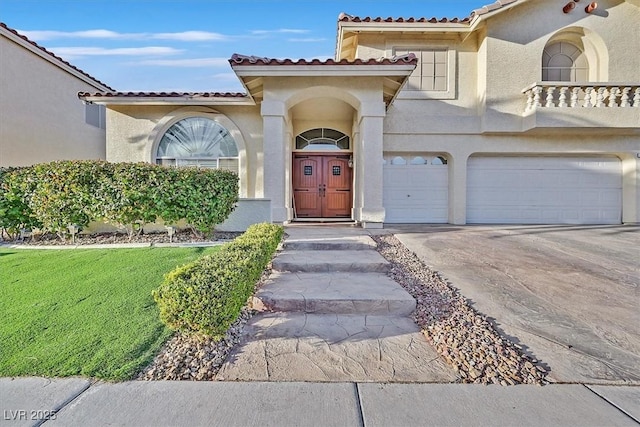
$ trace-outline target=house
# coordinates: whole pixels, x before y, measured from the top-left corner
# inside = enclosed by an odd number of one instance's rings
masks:
[[[77,100],[77,91],[109,91],[113,89],[53,54],[0,22],[0,167],[20,166],[65,159],[105,159],[105,108],[98,105],[84,105]]]
[[[110,161],[145,161],[170,165],[195,165],[233,169],[239,173],[241,202],[225,227],[242,228],[247,223],[265,220],[283,223],[313,219],[354,221],[364,227],[379,228],[392,223],[611,224],[640,223],[640,0],[606,0],[594,3],[565,0],[501,0],[472,11],[466,19],[339,17],[335,58],[327,61],[279,59],[234,55],[229,64],[246,89],[246,93],[127,93],[108,91],[86,91],[78,95],[85,102],[107,107],[106,159]]]

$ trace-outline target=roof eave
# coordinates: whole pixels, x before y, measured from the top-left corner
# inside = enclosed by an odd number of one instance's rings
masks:
[[[18,35],[1,26],[0,27],[0,33],[8,39],[55,66],[63,70],[69,74],[93,87],[97,90],[102,91],[110,91],[114,89],[98,81],[91,78],[87,75],[68,65],[54,56],[49,51],[44,51],[38,47],[28,42]]]
[[[381,65],[323,65],[319,66],[307,65],[239,65],[233,66],[234,72],[240,77],[258,76],[263,77],[336,77],[360,76],[364,77],[369,76],[409,76],[416,66],[416,64],[405,64]]]
[[[346,21],[344,22],[339,22],[339,28],[343,33],[351,31],[368,32],[382,32],[425,33],[432,32],[436,33],[441,32],[469,32],[469,22],[464,23],[460,22],[456,23],[451,22],[443,23],[415,22],[411,23],[403,22],[352,22]]]
[[[249,96],[241,98],[237,97],[179,97],[129,96],[87,96],[79,95],[79,99],[87,103],[109,106],[110,105],[130,105],[151,106],[174,105],[214,105],[218,106],[225,105],[250,106],[256,105],[253,99]]]

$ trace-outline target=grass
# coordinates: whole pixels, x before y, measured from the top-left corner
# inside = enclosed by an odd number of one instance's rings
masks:
[[[51,377],[82,376],[113,380],[129,379],[150,362],[172,332],[159,321],[159,312],[150,292],[162,282],[163,275],[177,266],[218,250],[214,248],[165,248],[58,250],[18,250],[0,249],[0,300],[2,315],[0,326],[0,376],[44,376]]]

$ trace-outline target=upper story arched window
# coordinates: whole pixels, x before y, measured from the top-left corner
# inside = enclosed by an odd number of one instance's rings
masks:
[[[336,130],[324,128],[316,128],[304,132],[296,137],[296,144],[295,148],[299,150],[313,151],[350,150],[350,138],[345,134]]]
[[[193,166],[226,169],[239,173],[239,158],[237,144],[227,129],[214,120],[204,117],[189,117],[178,121],[167,129],[158,145],[155,161],[159,164],[177,166]]]
[[[571,43],[565,42],[553,42],[545,47],[542,60],[542,81],[548,81],[571,82],[585,82],[589,80],[589,68],[586,56],[583,51]]]

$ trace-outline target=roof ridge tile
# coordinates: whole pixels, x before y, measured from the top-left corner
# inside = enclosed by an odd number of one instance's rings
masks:
[[[365,59],[357,58],[352,61],[345,59],[338,61],[331,59],[322,60],[317,58],[309,59],[298,59],[296,60],[288,58],[281,59],[235,54],[228,60],[232,67],[240,65],[267,65],[271,66],[284,65],[316,65],[320,66],[333,65],[379,65],[394,64],[400,61],[406,63],[417,62],[417,58],[414,54],[402,55],[391,58],[375,58]]]

